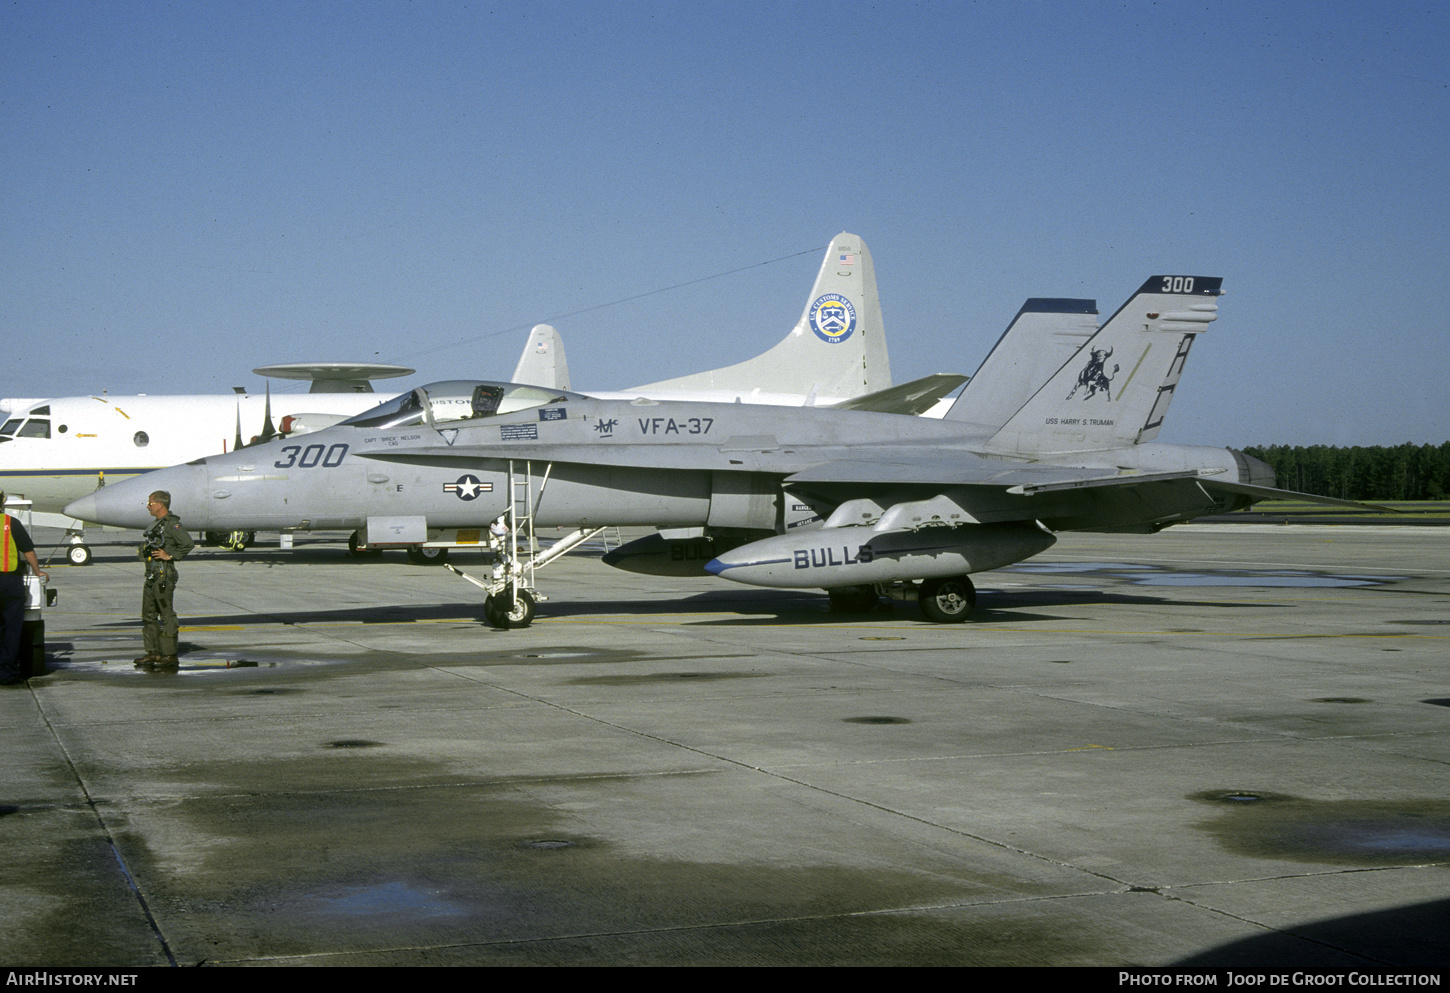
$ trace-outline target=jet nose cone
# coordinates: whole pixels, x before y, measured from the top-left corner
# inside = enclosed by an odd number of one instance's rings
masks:
[[[103,487],[93,493],[70,502],[63,510],[66,515],[86,522],[119,527],[148,527],[152,520],[145,507],[144,487],[138,489],[123,483],[112,487]]]
[[[95,495],[88,495],[72,501],[66,505],[63,512],[68,517],[89,522],[95,522],[97,509]]]

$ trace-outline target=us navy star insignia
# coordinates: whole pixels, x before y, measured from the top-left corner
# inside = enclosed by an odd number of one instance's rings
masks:
[[[476,499],[481,492],[492,492],[492,483],[481,481],[471,474],[465,474],[453,483],[447,483],[443,485],[443,490],[457,495],[460,500],[469,501]]]

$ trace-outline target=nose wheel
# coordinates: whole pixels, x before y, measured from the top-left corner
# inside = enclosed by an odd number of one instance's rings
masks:
[[[510,591],[506,590],[501,593],[489,596],[485,601],[484,608],[485,619],[496,628],[511,629],[528,627],[535,615],[536,600],[528,590],[518,590],[514,596],[510,597]]]

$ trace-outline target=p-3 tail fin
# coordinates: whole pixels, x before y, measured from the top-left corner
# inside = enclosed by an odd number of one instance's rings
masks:
[[[1017,411],[987,443],[992,450],[1025,454],[1101,450],[1150,441],[1159,433],[1194,339],[1216,318],[1221,277],[1153,276]]]
[[[569,374],[562,340],[554,327],[540,323],[532,328],[513,375],[511,382],[562,390],[570,390]]]
[[[719,369],[632,388],[638,390],[667,391],[712,391],[737,390],[743,395],[751,392],[808,395],[841,400],[884,389],[892,384],[884,328],[871,255],[861,237],[843,232],[831,241],[799,322],[782,341],[754,359]]]

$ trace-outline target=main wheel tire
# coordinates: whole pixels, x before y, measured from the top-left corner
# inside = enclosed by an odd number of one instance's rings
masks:
[[[507,593],[490,596],[485,602],[485,618],[495,627],[509,629],[527,628],[535,616],[535,599],[527,590],[519,590],[516,597],[511,599]]]
[[[961,576],[942,579],[927,580],[922,583],[918,595],[919,604],[923,613],[929,620],[939,623],[958,623],[966,620],[973,610],[976,598],[975,589],[968,576]]]
[[[420,565],[441,565],[446,561],[448,554],[448,549],[443,547],[409,546],[406,551],[408,558],[414,563]]]
[[[67,559],[71,565],[80,566],[88,565],[92,559],[92,553],[88,546],[81,544],[72,544],[67,550],[66,555]]]

